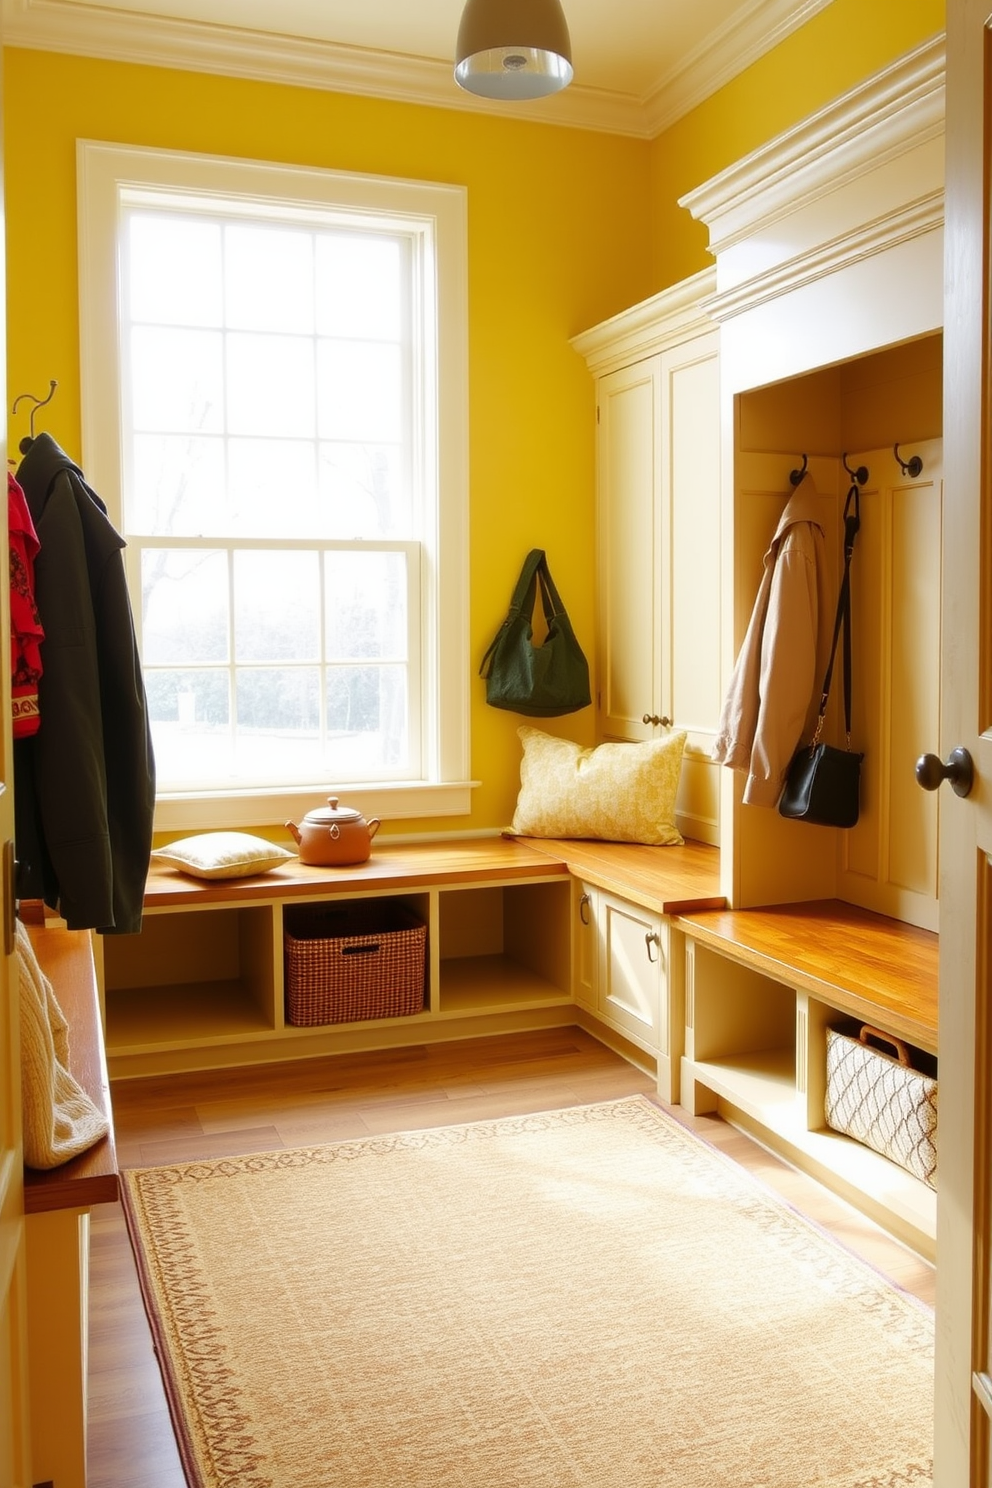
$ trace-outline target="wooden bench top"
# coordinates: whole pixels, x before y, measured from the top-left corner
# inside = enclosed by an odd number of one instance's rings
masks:
[[[580,840],[521,838],[515,840],[564,864],[572,875],[658,913],[672,915],[691,910],[723,908],[727,900],[720,892],[719,848],[688,839],[682,846],[660,846]]]
[[[52,1170],[24,1169],[24,1207],[27,1215],[66,1209],[84,1209],[98,1203],[118,1200],[118,1170],[98,993],[89,932],[69,930],[51,921],[27,926],[41,969],[48,976],[69,1026],[70,1071],[111,1122],[110,1134],[81,1155]]]
[[[237,879],[208,880],[191,877],[171,868],[153,864],[147,879],[143,903],[147,911],[197,904],[303,898],[325,893],[343,895],[414,890],[440,885],[566,877],[565,865],[503,836],[391,845],[387,839],[376,839],[370,857],[363,863],[338,867],[313,867],[292,859],[263,874]]]
[[[804,990],[838,1010],[883,1028],[929,1052],[937,1051],[938,970],[938,934],[835,899],[749,909],[694,912],[678,916],[677,924],[689,938],[798,990]]]

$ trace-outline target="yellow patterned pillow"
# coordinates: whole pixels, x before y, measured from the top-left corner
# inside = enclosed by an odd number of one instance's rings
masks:
[[[516,834],[545,837],[585,838],[656,845],[680,845],[684,841],[675,824],[675,805],[686,735],[684,731],[670,731],[665,737],[640,743],[606,743],[590,750],[526,725],[517,730],[523,746],[520,789],[511,830]]]

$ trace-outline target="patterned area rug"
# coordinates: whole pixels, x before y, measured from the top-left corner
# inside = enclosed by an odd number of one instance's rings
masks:
[[[931,1482],[933,1316],[642,1096],[592,1106],[310,1148],[128,1171],[122,1176],[126,1212],[189,1482],[197,1488],[630,1488],[633,1484],[696,1488],[911,1488]]]

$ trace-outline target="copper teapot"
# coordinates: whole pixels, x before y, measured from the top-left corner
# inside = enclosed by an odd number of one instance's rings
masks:
[[[299,828],[290,820],[284,824],[298,845],[300,863],[313,866],[341,866],[364,862],[370,856],[372,840],[381,824],[378,818],[367,820],[357,809],[339,805],[338,797],[330,796],[326,807],[317,808],[307,813]]]

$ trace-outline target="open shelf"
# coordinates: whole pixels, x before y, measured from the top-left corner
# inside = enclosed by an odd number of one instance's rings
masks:
[[[517,1011],[566,1003],[571,1000],[568,992],[531,969],[503,955],[486,955],[442,960],[439,975],[439,1012],[442,1017],[482,1011]]]
[[[244,984],[237,980],[190,982],[153,987],[117,988],[107,1000],[107,1052],[113,1056],[211,1043],[237,1041],[273,1035],[273,1024],[258,1006],[246,998]]]
[[[384,852],[354,869],[335,872],[294,866],[292,872],[258,879],[196,883],[177,874],[154,876],[140,935],[104,939],[101,949],[108,1054],[116,1077],[161,1073],[233,1063],[235,1045],[245,1045],[245,1063],[301,1057],[305,1053],[388,1046],[432,1037],[468,1036],[473,1027],[504,1030],[565,1020],[571,1003],[570,881],[566,867],[519,843],[499,839],[448,852],[416,845]],[[408,909],[427,926],[423,1009],[411,1013],[293,1026],[285,1018],[284,928],[296,910],[344,909],[358,905],[389,922],[392,909]],[[331,916],[327,935],[351,933]]]
[[[686,1061],[689,1074],[713,1093],[727,1100],[756,1119],[773,1126],[791,1129],[801,1116],[797,1103],[794,1049],[767,1050],[704,1061]]]

